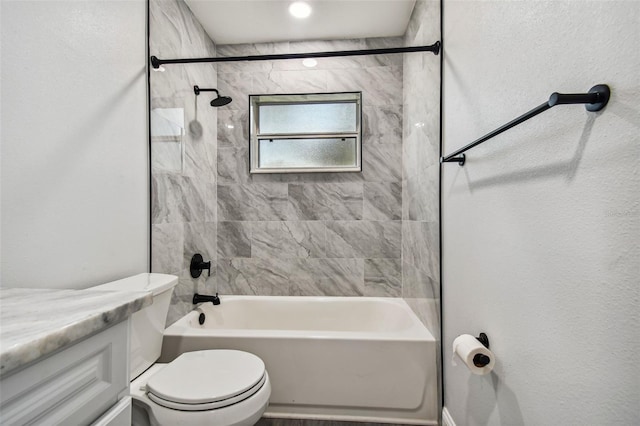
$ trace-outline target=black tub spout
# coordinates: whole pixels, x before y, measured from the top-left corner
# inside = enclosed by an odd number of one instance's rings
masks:
[[[193,299],[193,304],[196,304],[210,302],[214,305],[218,305],[220,304],[220,300],[217,292],[215,296],[205,295],[201,295],[197,293],[195,293]]]

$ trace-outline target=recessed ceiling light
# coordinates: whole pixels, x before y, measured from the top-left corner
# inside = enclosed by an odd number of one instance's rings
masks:
[[[300,1],[296,1],[289,6],[289,13],[295,17],[300,19],[309,17],[312,10],[310,5],[304,2]]]
[[[316,66],[318,62],[317,61],[316,59],[312,58],[307,58],[303,60],[302,63],[305,67],[311,68]]]

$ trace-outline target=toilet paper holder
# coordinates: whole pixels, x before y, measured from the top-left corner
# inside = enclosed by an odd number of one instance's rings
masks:
[[[488,336],[484,333],[480,333],[478,337],[475,338],[488,349],[489,349],[489,341]]]

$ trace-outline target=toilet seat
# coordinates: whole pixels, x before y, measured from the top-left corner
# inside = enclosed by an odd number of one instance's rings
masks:
[[[183,411],[196,411],[213,410],[233,405],[250,397],[260,390],[266,380],[266,373],[263,361],[255,355],[246,352],[231,350],[202,350],[204,351],[188,352],[181,355],[163,369],[149,378],[146,387],[148,398],[157,404],[167,408]]]
[[[248,391],[240,394],[234,397],[218,401],[214,401],[207,403],[195,403],[197,404],[179,403],[174,401],[162,399],[150,392],[147,395],[150,400],[164,407],[182,411],[200,411],[213,410],[233,405],[250,397],[261,389],[266,381],[266,375],[264,375],[258,383]]]

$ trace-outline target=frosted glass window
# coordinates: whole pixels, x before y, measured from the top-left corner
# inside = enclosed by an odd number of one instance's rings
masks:
[[[282,105],[273,104],[261,105],[259,112],[259,129],[261,134],[304,133],[355,132],[357,124],[357,106],[354,102],[348,103],[343,103],[288,104]]]
[[[361,171],[361,92],[349,92],[343,93],[280,95],[250,95],[250,155],[251,173],[283,173]]]
[[[259,140],[259,167],[274,168],[309,167],[317,168],[324,167],[355,167],[357,163],[357,143],[356,138],[326,138],[322,139],[285,139]]]

